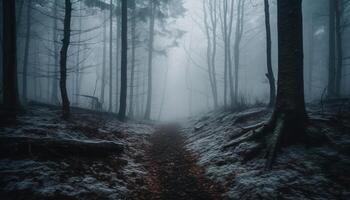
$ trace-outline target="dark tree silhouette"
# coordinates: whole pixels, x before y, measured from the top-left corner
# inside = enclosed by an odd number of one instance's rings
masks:
[[[336,64],[335,59],[336,55],[335,48],[336,50],[335,43],[335,16],[336,4],[336,0],[329,0],[329,31],[329,50],[328,77],[328,81],[327,96],[330,97],[334,97],[335,95],[335,88]]]
[[[127,91],[127,47],[128,49],[127,42],[128,37],[127,39],[128,17],[127,13],[128,15],[127,8],[128,10],[127,4],[128,0],[122,0],[122,32],[121,36],[122,40],[121,49],[121,87],[120,100],[119,119],[123,121],[124,119],[125,121],[126,111]]]
[[[10,111],[15,111],[19,109],[20,105],[19,97],[18,93],[17,76],[16,45],[16,18],[15,1],[2,1],[3,13],[3,57],[3,100],[4,108]]]
[[[60,53],[60,87],[62,102],[62,108],[63,118],[65,119],[69,118],[70,114],[70,103],[68,97],[66,85],[67,77],[67,54],[70,42],[71,22],[72,4],[70,0],[65,0],[65,7],[64,28],[64,36],[62,42],[62,47]]]
[[[271,107],[273,107],[275,103],[275,95],[276,91],[275,84],[275,80],[272,65],[271,45],[271,35],[270,20],[269,1],[270,0],[264,0],[265,18],[266,38],[266,43],[267,63],[267,72],[266,76],[269,82],[270,90],[270,97],[268,106]]]
[[[266,167],[267,169],[271,168],[277,151],[281,146],[304,140],[306,135],[304,129],[307,119],[307,115],[305,110],[304,93],[303,66],[303,48],[302,13],[302,0],[287,1],[283,0],[278,0],[278,47],[279,51],[278,56],[279,61],[278,70],[278,85],[275,109],[269,124],[273,134],[271,138],[268,142],[268,147]]]

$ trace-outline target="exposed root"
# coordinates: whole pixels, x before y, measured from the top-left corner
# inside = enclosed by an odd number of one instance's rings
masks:
[[[271,139],[271,143],[268,146],[265,157],[266,157],[265,170],[270,170],[276,157],[277,153],[277,152],[280,148],[284,125],[284,121],[282,120],[278,120],[276,123],[275,128],[272,135]]]
[[[223,150],[225,150],[230,147],[235,146],[243,142],[250,141],[255,141],[261,138],[265,135],[265,130],[266,125],[264,124],[257,129],[251,130],[247,132],[242,132],[245,134],[239,134],[236,139],[233,140],[227,144],[223,146]]]

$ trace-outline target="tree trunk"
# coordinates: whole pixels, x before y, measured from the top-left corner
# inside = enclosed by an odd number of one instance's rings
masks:
[[[101,87],[100,100],[103,105],[104,103],[105,94],[106,72],[106,53],[107,49],[106,45],[107,31],[106,22],[104,21],[103,30],[103,51],[102,66],[102,70]],[[105,21],[106,19],[106,12],[102,11],[104,12],[104,19]]]
[[[79,104],[80,86],[80,48],[82,24],[82,17],[79,17],[79,22],[78,39],[78,44],[77,59],[76,63],[77,63],[76,69],[75,80],[75,103],[77,107]],[[81,10],[83,9],[82,4],[82,2],[79,2],[79,11],[80,15],[82,14]]]
[[[314,55],[314,29],[313,20],[313,16],[311,16],[311,25],[310,30],[311,28],[309,35],[309,61],[308,65],[309,69],[308,74],[308,91],[311,98],[312,98],[312,94],[313,74]]]
[[[342,5],[341,0],[334,0],[335,6],[335,13],[336,27],[335,32],[336,30],[336,37],[337,57],[336,71],[335,84],[335,96],[339,97],[340,95],[341,97],[341,89],[343,65],[343,51],[342,36],[341,17],[341,9]]]
[[[55,104],[58,104],[58,64],[58,47],[57,42],[58,44],[58,39],[57,28],[58,30],[57,24],[57,20],[58,16],[57,14],[58,0],[54,0],[54,5],[53,16],[54,14],[53,23],[54,23],[53,30],[53,35],[54,57],[54,65],[53,76],[52,91],[51,102]]]
[[[134,5],[133,7],[132,21],[131,32],[132,49],[131,72],[130,90],[129,107],[129,116],[132,117],[133,117],[134,113],[134,101],[133,103],[134,97],[134,90],[135,68],[135,59],[136,41],[136,11]]]
[[[153,0],[150,0],[150,16],[149,31],[149,35],[148,54],[148,86],[147,99],[145,115],[145,119],[149,120],[151,117],[151,113],[152,95],[152,75],[153,55],[153,50],[154,34],[155,18],[155,14],[154,9],[155,11],[155,5],[153,2]]]
[[[335,4],[336,0],[329,0],[329,57],[328,76],[328,84],[327,95],[329,98],[335,96],[335,78],[336,74],[335,51],[335,8],[336,10]]]
[[[113,5],[112,0],[110,0],[110,34],[109,51],[109,112],[112,112],[112,100],[113,95],[112,91],[113,87],[112,88],[113,84],[113,53],[113,32]]]
[[[71,21],[71,19],[72,5],[70,0],[65,0],[65,7],[64,28],[64,36],[62,42],[62,47],[60,53],[60,87],[62,102],[62,110],[63,118],[65,119],[69,118],[70,114],[70,103],[68,97],[66,85],[67,75],[67,54],[70,42]]]
[[[121,36],[122,40],[121,49],[121,87],[120,100],[119,119],[122,121],[126,120],[125,119],[126,112],[127,90],[127,54],[128,48],[127,44],[128,40],[127,34],[128,30],[127,31],[128,25],[127,27],[128,17],[128,13],[127,0],[122,0],[122,32]]]
[[[23,103],[26,103],[27,101],[27,80],[28,62],[28,57],[30,49],[31,33],[31,15],[32,9],[31,4],[32,0],[28,0],[27,5],[27,11],[26,32],[26,36],[24,53],[23,70],[22,77],[23,75],[22,85],[22,89]]]
[[[116,12],[117,12],[116,17],[117,15],[116,20],[117,31],[116,36],[116,96],[117,96],[115,104],[115,112],[117,113],[119,109],[119,97],[118,99],[119,91],[119,74],[120,56],[120,49],[121,33],[120,18],[118,15],[121,5],[119,0],[117,3],[118,6],[116,7],[118,8]]]
[[[267,72],[266,76],[269,82],[270,90],[270,97],[268,106],[271,108],[274,106],[275,102],[275,95],[276,91],[275,86],[275,80],[272,65],[271,45],[271,36],[270,19],[269,4],[269,0],[264,0],[265,18],[266,38],[266,44],[267,64]]]
[[[233,106],[234,105],[238,103],[238,96],[239,90],[238,92],[239,85],[238,87],[239,81],[239,75],[240,55],[240,44],[243,32],[243,28],[244,10],[245,1],[244,0],[240,0],[238,1],[237,10],[237,15],[236,30],[234,48],[234,57],[235,71],[234,98],[232,101]]]
[[[16,18],[15,1],[2,1],[3,13],[3,73],[3,100],[4,108],[10,111],[15,111],[19,109],[20,105],[18,94],[17,76],[16,43]]]
[[[305,110],[304,93],[303,68],[303,42],[302,13],[302,0],[288,1],[282,0],[278,0],[278,47],[279,51],[278,56],[279,63],[278,68],[278,73],[277,94],[275,108],[269,124],[274,127],[272,136],[269,140],[269,149],[267,155],[266,169],[270,169],[271,168],[277,152],[281,145],[285,145],[304,140],[306,136],[304,129],[307,118],[307,115]]]

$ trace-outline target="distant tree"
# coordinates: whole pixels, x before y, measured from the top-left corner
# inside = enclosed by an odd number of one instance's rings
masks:
[[[23,71],[22,76],[23,76],[22,83],[22,89],[23,103],[26,103],[27,101],[27,80],[28,62],[30,49],[31,35],[31,21],[32,15],[31,17],[32,7],[32,0],[29,0],[25,3],[27,3],[27,7],[26,24],[26,30],[24,55],[23,67]]]
[[[149,10],[150,14],[149,25],[149,29],[148,58],[148,84],[147,99],[145,115],[145,119],[150,119],[151,115],[152,91],[153,89],[152,83],[153,77],[152,73],[153,63],[153,55],[154,41],[154,37],[155,17],[155,13],[156,5],[153,0],[149,0]]]
[[[57,32],[58,28],[57,17],[58,19],[58,0],[54,0],[53,4],[53,19],[52,17],[53,23],[53,34],[52,36],[53,44],[54,68],[52,88],[52,91],[51,102],[55,104],[58,104],[58,82],[59,78],[58,73],[59,69],[59,56],[58,52],[59,52],[58,44],[59,37]]]
[[[110,14],[109,18],[110,26],[109,38],[110,36],[109,47],[109,109],[108,107],[109,112],[112,112],[112,100],[113,95],[112,91],[113,87],[113,13],[114,9],[113,2],[114,1],[110,0]]]
[[[2,1],[3,15],[3,49],[2,54],[3,52],[3,100],[4,108],[10,111],[15,111],[19,109],[20,103],[18,95],[17,76],[17,65],[16,54],[17,50],[16,39],[17,38],[16,33],[16,14],[15,5],[16,5],[15,1]]]
[[[275,95],[276,91],[275,86],[275,80],[272,65],[271,45],[271,36],[270,17],[269,4],[269,0],[264,0],[265,19],[266,39],[266,46],[267,66],[267,71],[266,76],[269,82],[270,90],[270,97],[268,106],[271,107],[273,107],[275,103]]]
[[[127,89],[127,63],[128,39],[127,35],[128,31],[128,5],[128,0],[122,0],[122,27],[121,32],[122,30],[121,39],[122,37],[121,52],[121,87],[120,100],[119,119],[123,121],[125,120],[126,113]]]
[[[131,72],[130,89],[129,108],[129,116],[132,117],[133,117],[134,113],[134,100],[135,74],[135,67],[136,65],[135,60],[136,54],[135,56],[136,50],[136,20],[137,16],[136,9],[136,5],[134,2],[131,7],[132,7],[131,28],[131,51],[132,49],[131,56]]]
[[[70,42],[71,32],[71,20],[72,8],[72,4],[70,0],[65,0],[65,9],[64,26],[64,30],[62,43],[62,47],[60,53],[60,87],[62,102],[62,110],[63,118],[65,119],[69,118],[70,114],[70,104],[67,92],[67,88],[66,84],[67,78],[67,54]]]
[[[237,13],[236,30],[234,46],[234,55],[235,75],[235,82],[234,87],[235,85],[234,93],[234,97],[233,104],[237,104],[238,102],[239,77],[240,57],[240,45],[243,33],[244,24],[244,20],[245,0],[238,0],[237,7]]]

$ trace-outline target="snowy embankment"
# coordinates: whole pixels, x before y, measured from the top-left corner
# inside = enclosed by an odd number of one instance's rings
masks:
[[[253,108],[238,112],[212,112],[198,119],[192,119],[185,126],[183,133],[188,138],[187,148],[199,156],[199,164],[207,169],[207,174],[210,178],[223,184],[227,190],[226,195],[231,199],[318,199],[322,200],[341,199],[350,199],[350,114],[349,109],[339,115],[326,109],[321,111],[317,106],[310,113],[311,122],[312,126],[308,126],[308,131],[325,133],[334,145],[317,145],[307,148],[302,145],[291,146],[279,153],[275,165],[271,171],[264,171],[264,149],[258,142],[243,142],[237,145],[230,145],[231,141],[254,128],[267,121],[272,112],[261,108]]]
[[[73,110],[73,118],[69,121],[62,121],[59,116],[61,112],[56,108],[52,107],[32,106],[15,122],[0,126],[0,137],[1,149],[7,152],[0,152],[0,193],[1,199],[122,199],[127,197],[137,186],[146,172],[141,163],[143,155],[143,150],[148,140],[149,135],[154,131],[152,126],[134,122],[122,123],[110,116],[96,113],[92,114],[83,110]]]

